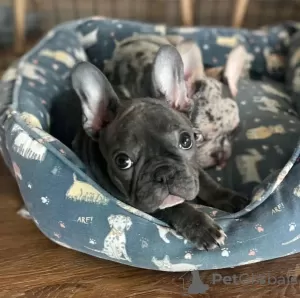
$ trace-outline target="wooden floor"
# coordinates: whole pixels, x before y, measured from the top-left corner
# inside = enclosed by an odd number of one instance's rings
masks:
[[[0,297],[28,297],[55,298],[74,297],[78,298],[85,297],[96,298],[105,297],[195,297],[187,292],[192,278],[191,273],[182,274],[178,273],[168,273],[138,269],[99,259],[61,247],[47,239],[36,227],[32,221],[22,218],[16,213],[22,202],[16,183],[0,159]],[[293,276],[300,275],[300,255],[294,255],[282,259],[225,270],[200,272],[201,280],[210,287],[205,295],[197,295],[203,297],[246,297],[300,297],[300,284],[272,285],[241,285],[211,284],[213,274],[220,273],[223,277],[244,274],[268,274],[278,278],[288,273]]]

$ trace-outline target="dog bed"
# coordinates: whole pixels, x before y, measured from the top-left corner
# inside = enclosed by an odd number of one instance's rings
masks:
[[[36,225],[48,238],[62,246],[101,258],[137,267],[165,271],[185,271],[214,269],[237,266],[276,258],[300,252],[300,174],[298,137],[300,133],[300,121],[297,110],[296,96],[289,95],[295,88],[289,88],[288,96],[286,86],[296,86],[295,77],[285,72],[296,73],[295,68],[300,57],[296,47],[289,47],[291,36],[297,33],[298,24],[291,22],[270,27],[258,31],[238,30],[227,28],[169,28],[163,25],[154,25],[137,22],[96,17],[62,24],[51,31],[29,52],[7,70],[2,79],[0,93],[1,152],[7,165],[15,177],[26,206]],[[252,201],[246,209],[234,214],[228,214],[212,208],[203,207],[224,229],[228,236],[224,247],[208,252],[195,249],[193,245],[178,235],[164,223],[119,201],[94,182],[87,174],[84,166],[72,151],[48,133],[50,121],[49,112],[53,100],[60,97],[66,90],[70,90],[69,76],[71,68],[79,61],[88,59],[101,69],[105,60],[111,57],[116,42],[135,33],[181,35],[197,40],[202,50],[206,67],[216,67],[224,65],[227,53],[238,43],[244,43],[252,60],[249,72],[251,78],[240,79],[237,101],[240,107],[241,131],[235,141],[233,156],[224,170],[215,169],[208,171],[215,179],[226,186],[251,195]],[[285,61],[289,56],[292,62],[286,67]],[[285,82],[285,77],[290,77],[291,82]]]

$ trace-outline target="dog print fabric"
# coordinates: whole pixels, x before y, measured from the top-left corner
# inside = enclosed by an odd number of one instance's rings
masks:
[[[296,41],[299,24],[291,22],[253,31],[224,28],[187,28],[158,26],[137,22],[95,17],[62,24],[49,32],[35,47],[7,70],[0,83],[0,151],[17,182],[30,215],[39,229],[51,240],[62,246],[108,260],[142,268],[169,271],[205,270],[237,266],[267,260],[300,252],[300,185],[299,146],[300,123],[298,106],[300,46]],[[216,219],[228,236],[224,246],[209,252],[196,249],[186,240],[160,221],[117,200],[89,177],[83,164],[70,149],[48,134],[50,122],[49,111],[54,98],[65,96],[70,90],[69,74],[72,67],[79,61],[89,60],[102,70],[105,61],[110,59],[117,41],[136,34],[178,35],[196,40],[201,48],[206,69],[222,67],[230,50],[240,42],[246,47],[250,59],[247,73],[240,81],[236,100],[240,109],[241,126],[235,140],[233,156],[224,169],[212,169],[208,171],[219,183],[251,196],[252,202],[247,208],[235,214],[227,214],[216,209],[200,206],[203,210]]]

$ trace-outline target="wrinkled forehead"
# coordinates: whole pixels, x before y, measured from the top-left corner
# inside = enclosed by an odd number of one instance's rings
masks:
[[[172,109],[162,102],[154,99],[142,99],[138,100],[135,100],[130,104],[124,107],[124,108],[116,119],[112,124],[109,130],[112,138],[116,138],[118,143],[139,142],[142,140],[151,138],[155,141],[165,135],[171,134],[175,131],[182,130],[192,131],[192,126],[189,120],[183,115]]]
[[[162,100],[158,100],[150,98],[141,99],[133,100],[131,105],[125,109],[120,117],[120,119],[126,127],[135,126],[140,125],[136,128],[142,128],[146,126],[155,130],[169,132],[180,128],[181,127],[190,127],[191,125],[187,118],[182,114],[171,108]]]

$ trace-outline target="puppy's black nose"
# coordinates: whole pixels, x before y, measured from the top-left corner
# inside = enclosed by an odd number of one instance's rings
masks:
[[[154,179],[156,182],[163,183],[168,183],[166,182],[172,183],[172,182],[174,179],[175,173],[175,169],[169,166],[161,166],[157,168],[154,173]]]

